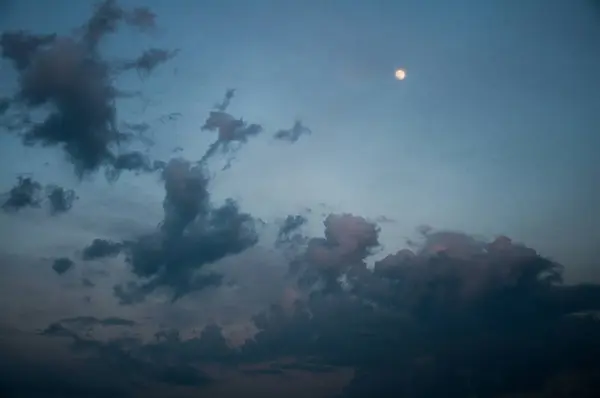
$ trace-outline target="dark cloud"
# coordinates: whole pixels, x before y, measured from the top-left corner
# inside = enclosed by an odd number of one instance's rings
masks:
[[[593,375],[600,370],[600,321],[584,312],[600,309],[600,285],[564,286],[561,281],[562,266],[503,236],[491,241],[482,241],[464,233],[428,230],[417,251],[404,249],[377,262],[373,270],[359,266],[378,243],[378,227],[365,219],[350,215],[331,215],[325,222],[325,239],[317,240],[318,252],[309,244],[301,258],[305,269],[320,271],[315,275],[341,288],[314,289],[315,284],[301,284],[295,288],[306,291],[306,295],[297,295],[292,311],[278,304],[252,318],[259,332],[237,349],[228,347],[220,326],[210,326],[198,337],[183,339],[176,330],[158,333],[156,341],[139,345],[134,352],[136,356],[158,358],[168,356],[173,361],[191,366],[214,361],[235,365],[269,362],[269,366],[248,371],[253,374],[285,375],[290,369],[307,369],[314,373],[327,372],[336,367],[353,367],[357,373],[344,393],[344,397],[361,397],[368,393],[376,393],[383,397],[401,396],[418,397],[445,396],[492,396],[550,390],[555,385],[568,385],[576,391],[593,385]],[[349,283],[339,280],[349,274]]]
[[[41,49],[52,44],[56,39],[56,34],[33,34],[23,31],[16,31],[14,32],[3,32],[0,38],[0,46],[2,50],[2,57],[11,60],[16,69],[22,72],[30,66],[37,52]]]
[[[236,89],[227,89],[224,98],[221,103],[216,104],[214,107],[217,111],[224,112],[226,111],[229,106],[231,101],[233,98],[235,94]]]
[[[0,116],[1,116],[7,112],[11,105],[11,103],[10,99],[6,98],[0,98]]]
[[[138,7],[125,14],[125,17],[129,25],[136,27],[143,31],[151,31],[155,29],[156,25],[156,14],[151,10],[145,7]]]
[[[39,208],[45,202],[47,202],[51,214],[56,215],[67,212],[72,206],[77,197],[74,191],[55,185],[44,186],[30,177],[18,176],[16,185],[4,194],[5,198],[1,208],[5,211],[14,212],[26,208]],[[46,193],[43,193],[44,189]]]
[[[242,119],[238,119],[225,111],[234,95],[235,90],[229,89],[226,93],[223,102],[214,106],[216,110],[210,111],[209,115],[201,129],[204,131],[218,132],[218,139],[210,146],[201,159],[200,164],[205,162],[220,151],[226,153],[232,150],[231,144],[235,143],[239,144],[243,144],[247,143],[248,139],[258,135],[263,131],[262,126],[255,124],[249,124]]]
[[[120,373],[124,374],[133,380],[142,378],[151,383],[163,383],[170,386],[205,386],[211,383],[212,379],[198,369],[191,365],[180,356],[164,350],[164,345],[175,344],[180,341],[178,334],[157,335],[157,340],[163,345],[144,345],[135,339],[122,337],[106,342],[99,341],[83,336],[81,331],[74,330],[81,326],[85,330],[92,326],[132,326],[132,322],[117,318],[111,318],[102,320],[86,317],[80,317],[57,322],[52,324],[42,331],[41,335],[67,338],[71,339],[71,346],[74,351],[91,355],[107,365],[116,366]],[[212,339],[209,334],[204,333],[205,339]]]
[[[82,251],[82,258],[87,261],[105,258],[108,257],[113,257],[117,255],[121,252],[124,247],[124,243],[101,239],[94,239],[91,244]]]
[[[90,279],[86,278],[82,278],[81,282],[83,287],[90,288],[95,287],[95,285]]]
[[[42,185],[30,177],[19,176],[17,179],[17,184],[9,191],[5,194],[6,198],[1,206],[4,211],[16,211],[28,207],[40,207],[42,200],[43,202],[42,189]]]
[[[153,48],[145,51],[137,58],[131,61],[124,62],[123,70],[128,70],[132,69],[136,70],[141,77],[146,77],[160,65],[165,63],[176,56],[178,52],[177,50],[169,50]]]
[[[278,237],[277,235],[276,245],[280,246],[284,244],[295,243],[301,243],[305,240],[303,235],[299,231],[300,228],[308,222],[307,218],[301,215],[288,215],[284,220],[278,231]]]
[[[325,232],[325,238],[313,238],[309,240],[306,250],[303,256],[294,262],[293,272],[300,272],[300,284],[310,286],[320,283],[325,283],[325,289],[336,289],[340,287],[337,280],[343,276],[352,276],[366,272],[366,265],[365,260],[379,244],[378,238],[379,228],[376,224],[362,217],[345,214],[331,214],[324,220]]]
[[[275,247],[285,255],[289,259],[297,259],[298,254],[306,245],[309,239],[302,231],[302,227],[307,223],[308,219],[302,215],[288,215],[283,221],[280,226],[275,241]]]
[[[294,124],[290,129],[283,129],[279,130],[274,134],[274,138],[277,140],[287,141],[293,143],[299,140],[302,135],[307,135],[313,133],[310,129],[304,126],[302,122],[298,120]]]
[[[137,151],[134,151],[119,155],[114,158],[113,167],[107,168],[105,173],[106,177],[109,181],[116,181],[123,171],[130,171],[139,174],[143,172],[152,172],[164,169],[163,163],[159,161],[150,162],[147,156],[141,152]]]
[[[61,275],[65,273],[69,270],[74,266],[74,262],[70,259],[65,257],[60,257],[62,258],[58,258],[53,261],[52,268],[57,274]]]
[[[75,191],[58,186],[52,185],[47,187],[47,198],[50,206],[50,210],[52,214],[58,214],[66,212],[72,208],[74,202],[77,198]]]
[[[47,117],[39,123],[24,127],[23,142],[29,145],[61,146],[66,152],[78,175],[82,176],[104,166],[117,169],[130,169],[136,166],[144,171],[148,170],[143,162],[132,162],[130,158],[123,159],[124,155],[116,155],[114,149],[130,141],[131,136],[117,130],[115,100],[123,94],[113,86],[114,76],[117,72],[99,53],[98,46],[107,35],[117,31],[120,24],[125,23],[146,30],[154,25],[154,14],[144,9],[129,11],[121,7],[113,0],[105,0],[97,4],[91,17],[81,28],[76,36],[60,37],[55,34],[41,35],[22,31],[1,33],[0,44],[3,57],[11,61],[19,74],[19,87],[15,100],[24,110],[51,109]],[[152,50],[127,64],[149,73],[158,64],[167,60],[172,53]]]
[[[173,301],[193,291],[220,284],[222,277],[214,273],[199,272],[204,266],[218,261],[229,255],[237,254],[256,244],[258,240],[254,219],[248,214],[241,212],[236,202],[228,200],[221,206],[215,207],[211,204],[208,189],[208,180],[202,168],[181,159],[174,159],[167,164],[163,171],[163,176],[166,194],[163,205],[164,217],[158,231],[142,237],[127,245],[127,260],[134,274],[145,281],[115,286],[115,293],[123,304],[132,304],[140,301],[157,289],[166,288],[171,291]]]
[[[330,364],[355,366],[359,371],[345,395],[352,398],[376,393],[380,396],[494,396],[540,388],[561,372],[586,372],[600,369],[600,361],[593,359],[600,351],[591,341],[600,336],[600,322],[588,317],[573,317],[568,314],[600,309],[600,285],[562,286],[561,281],[562,266],[538,255],[534,250],[501,237],[491,242],[484,242],[457,232],[433,232],[428,229],[425,240],[418,251],[403,250],[376,263],[373,272],[356,273],[349,289],[328,290],[312,294],[306,303],[300,303],[292,317],[276,308],[254,320],[261,331],[242,350],[254,359],[270,355],[316,357]],[[356,253],[344,259],[346,273],[351,271],[349,265],[364,257],[367,248],[376,246],[376,230],[358,218],[346,216],[326,225],[326,239],[319,242],[319,252],[316,256],[309,245],[303,261],[316,262],[318,267],[335,265],[342,253]]]

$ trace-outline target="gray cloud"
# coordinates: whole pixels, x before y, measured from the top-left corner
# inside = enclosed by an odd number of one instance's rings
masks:
[[[308,128],[300,121],[295,121],[294,125],[289,129],[283,129],[279,130],[274,134],[274,138],[277,140],[287,141],[293,143],[298,141],[302,135],[312,134],[312,131]]]
[[[57,215],[69,211],[72,207],[74,202],[77,198],[75,191],[55,185],[48,185],[45,187],[31,177],[18,176],[16,185],[3,195],[6,197],[2,204],[2,209],[7,212],[14,212],[26,208],[39,208],[44,203],[48,204],[51,215]]]
[[[600,365],[597,360],[599,352],[593,343],[600,335],[600,323],[589,316],[576,315],[585,311],[600,310],[600,285],[564,286],[561,281],[562,266],[541,256],[534,250],[504,237],[485,242],[465,233],[427,230],[417,251],[405,249],[376,262],[372,271],[363,267],[365,258],[378,243],[378,227],[364,218],[345,214],[329,216],[324,223],[325,239],[317,241],[319,253],[309,244],[300,256],[306,270],[317,270],[313,284],[302,283],[291,288],[298,290],[291,311],[283,302],[257,314],[252,321],[259,332],[237,349],[228,345],[220,326],[210,325],[199,336],[185,339],[175,330],[166,330],[157,334],[155,341],[135,344],[113,341],[111,347],[132,356],[160,362],[167,357],[174,363],[192,367],[214,362],[239,366],[256,363],[272,363],[248,374],[285,375],[289,370],[302,369],[315,373],[328,372],[337,367],[354,367],[358,372],[343,396],[354,397],[371,390],[387,397],[402,394],[419,397],[444,395],[463,396],[470,394],[490,396],[550,387],[560,371],[576,374],[578,388],[593,382],[590,376]],[[63,324],[52,333],[79,341],[83,338]],[[321,277],[331,285],[329,289],[313,289]],[[284,224],[284,231],[301,223],[291,217]],[[493,374],[501,374],[505,382],[495,383]],[[349,275],[348,283],[331,276]],[[347,283],[346,288],[333,288],[337,284]],[[284,358],[294,358],[291,366]]]
[[[178,54],[178,50],[169,50],[154,48],[152,48],[145,51],[137,58],[133,60],[125,62],[122,66],[123,71],[132,69],[136,70],[141,77],[146,77],[155,69],[160,65],[165,63],[173,58]]]
[[[113,0],[105,0],[97,4],[91,17],[79,30],[76,36],[60,37],[55,34],[40,35],[22,31],[4,32],[0,38],[0,46],[3,58],[11,60],[19,75],[19,88],[14,100],[25,111],[51,106],[53,110],[41,123],[24,126],[23,142],[29,145],[41,144],[63,147],[79,176],[91,173],[103,166],[119,169],[144,168],[144,164],[123,160],[121,155],[116,155],[113,149],[131,140],[132,136],[117,131],[115,99],[123,94],[112,85],[114,75],[117,71],[99,54],[98,46],[108,34],[115,33],[122,22],[146,30],[154,26],[154,14],[145,9],[125,10]],[[150,50],[127,64],[148,73],[160,63],[164,62],[175,54],[158,50]]]
[[[23,208],[30,207],[39,207],[43,199],[41,194],[42,188],[41,184],[30,177],[19,176],[17,179],[17,183],[9,192],[5,194],[7,197],[1,206],[4,211],[16,211]]]
[[[69,270],[74,266],[74,262],[70,259],[65,257],[61,257],[54,260],[52,266],[53,270],[58,274],[61,275],[65,273]]]
[[[109,257],[113,257],[117,255],[121,252],[124,247],[124,244],[120,242],[114,242],[109,240],[101,239],[94,239],[90,245],[85,248],[82,253],[82,258],[87,261]]]
[[[125,305],[138,302],[160,287],[172,290],[172,299],[176,300],[192,291],[220,284],[222,278],[214,273],[204,274],[198,273],[204,266],[215,262],[229,255],[237,254],[256,244],[258,240],[253,218],[248,214],[240,212],[237,204],[231,199],[221,206],[215,208],[210,202],[207,179],[202,168],[181,159],[174,159],[169,162],[163,172],[163,176],[166,193],[163,205],[164,217],[158,231],[143,237],[128,245],[127,261],[135,275],[147,280],[141,283],[133,282],[115,287],[115,293]]]
[[[209,115],[201,129],[202,131],[218,132],[218,139],[211,145],[200,160],[199,163],[204,163],[214,156],[220,151],[223,153],[227,153],[232,150],[231,144],[235,143],[239,144],[243,144],[247,143],[248,139],[256,136],[263,131],[262,125],[254,124],[249,124],[242,119],[238,119],[225,111],[228,107],[235,94],[235,89],[228,89],[222,102],[215,105],[215,111],[210,111]]]
[[[55,215],[66,212],[72,208],[74,202],[77,198],[76,194],[74,190],[66,189],[62,187],[53,185],[47,187],[47,197],[50,207],[51,213]]]

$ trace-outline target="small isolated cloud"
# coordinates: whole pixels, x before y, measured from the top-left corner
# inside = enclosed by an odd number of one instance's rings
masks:
[[[72,208],[74,202],[77,198],[76,194],[74,190],[66,189],[62,187],[53,185],[47,187],[47,198],[50,206],[50,210],[53,215],[58,214],[66,212]]]
[[[65,273],[71,269],[74,265],[74,263],[71,259],[64,257],[60,257],[62,258],[58,258],[53,261],[52,268],[57,274],[61,275]]]
[[[313,133],[308,127],[304,126],[302,122],[298,120],[294,124],[290,129],[283,129],[279,130],[274,134],[274,138],[277,140],[287,141],[293,143],[298,141],[302,135],[308,135]]]
[[[83,260],[88,261],[110,257],[116,256],[121,252],[124,247],[123,243],[98,238],[93,240],[92,243],[83,250],[82,255]]]

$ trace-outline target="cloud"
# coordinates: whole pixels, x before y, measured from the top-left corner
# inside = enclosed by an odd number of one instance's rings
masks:
[[[214,106],[215,109],[221,112],[225,112],[229,106],[231,101],[235,95],[235,89],[227,89],[224,98],[221,103],[219,103]]]
[[[17,211],[23,208],[30,207],[40,207],[42,200],[41,192],[42,190],[42,185],[38,182],[29,177],[18,176],[17,183],[6,195],[7,197],[2,205],[2,209],[5,211]]]
[[[113,257],[117,255],[121,252],[124,247],[124,244],[120,242],[114,242],[109,240],[101,239],[94,239],[90,245],[85,248],[82,253],[82,258],[86,261],[101,259],[107,257]]]
[[[52,268],[57,274],[61,275],[65,273],[69,270],[74,266],[74,262],[70,259],[65,257],[60,257],[62,258],[58,258],[53,261]]]
[[[208,360],[240,365],[269,361],[273,364],[259,373],[286,374],[285,358],[294,358],[294,366],[319,372],[332,366],[349,366],[358,371],[345,392],[346,397],[364,396],[365,392],[376,392],[385,397],[411,393],[415,396],[467,396],[471,394],[491,396],[542,389],[564,370],[583,375],[600,368],[597,358],[600,353],[593,343],[600,335],[600,322],[589,317],[573,314],[600,309],[600,285],[563,286],[560,277],[562,266],[540,256],[532,249],[503,237],[485,242],[464,233],[428,230],[419,249],[414,252],[406,249],[376,262],[374,269],[355,273],[349,288],[316,290],[302,285],[294,288],[309,294],[299,301],[297,292],[289,297],[294,306],[291,311],[287,302],[276,305],[252,318],[259,333],[236,349],[225,345],[222,329],[214,324],[198,337],[184,339],[175,331],[163,334],[156,341],[139,346],[140,352],[168,352],[181,362],[198,365]],[[325,223],[325,239],[318,241],[328,254],[314,256],[309,245],[303,259],[306,263],[315,262],[317,269],[328,267],[349,272],[352,264],[359,264],[378,243],[378,227],[364,218],[345,214],[330,216]],[[506,382],[498,383],[493,380],[498,373]]]
[[[57,215],[69,211],[72,207],[74,202],[77,198],[75,191],[55,185],[49,185],[45,187],[31,177],[18,176],[16,185],[5,194],[6,198],[2,204],[2,209],[6,212],[15,212],[25,208],[39,208],[44,203],[48,204],[51,215]],[[45,196],[43,192],[45,189]]]
[[[252,320],[259,332],[239,347],[233,348],[227,344],[222,328],[216,325],[209,326],[198,336],[184,339],[176,329],[158,333],[155,341],[132,343],[114,340],[111,347],[132,357],[159,362],[168,357],[173,365],[200,368],[208,363],[237,366],[268,362],[269,366],[257,370],[285,378],[291,368],[305,369],[316,374],[337,367],[350,367],[357,370],[343,397],[358,397],[370,392],[384,396],[466,396],[474,394],[488,396],[547,389],[559,382],[556,377],[562,372],[577,375],[574,382],[578,387],[594,379],[584,375],[600,370],[596,341],[600,335],[600,322],[588,316],[573,315],[584,311],[600,309],[600,285],[564,286],[557,277],[547,277],[561,272],[560,266],[538,255],[534,250],[501,237],[490,242],[481,241],[466,234],[430,231],[418,251],[403,250],[376,263],[373,270],[356,274],[349,289],[314,290],[308,286],[295,288],[308,293],[302,301],[296,293],[290,296],[293,307],[283,302],[257,314]],[[325,221],[325,241],[336,256],[328,257],[328,267],[337,261],[360,262],[377,243],[377,227],[363,218],[349,215],[336,215]],[[81,342],[82,336],[55,326],[53,333]],[[445,250],[432,252],[430,248],[443,244]],[[322,261],[321,257],[305,257],[304,261]],[[503,382],[494,381],[499,373]]]
[[[288,215],[283,222],[279,229],[278,233],[277,242],[285,242],[293,239],[292,234],[299,230],[304,224],[308,221],[307,218],[301,215]]]
[[[63,37],[53,34],[35,34],[23,31],[3,32],[0,38],[2,57],[11,61],[19,75],[18,80],[19,87],[14,100],[24,111],[40,109],[49,110],[47,117],[38,123],[24,125],[23,141],[28,145],[60,146],[64,149],[80,177],[91,173],[102,167],[117,169],[131,169],[133,163],[125,161],[113,150],[131,140],[131,136],[118,131],[115,101],[122,93],[113,85],[114,75],[118,72],[100,54],[99,45],[106,36],[117,31],[121,23],[126,23],[144,30],[154,27],[154,14],[145,9],[125,10],[113,0],[105,0],[97,4],[91,17],[79,30],[78,35]],[[174,53],[150,50],[126,64],[148,73],[160,63],[167,61]],[[145,171],[144,164],[138,163],[134,166]]]
[[[40,335],[67,338],[71,340],[71,348],[75,351],[87,354],[102,361],[106,365],[117,365],[119,370],[131,378],[143,377],[147,383],[159,383],[174,386],[205,386],[213,380],[203,372],[158,346],[143,346],[135,339],[120,337],[107,342],[104,342],[81,336],[75,329],[80,328],[87,330],[92,326],[131,326],[136,324],[130,321],[118,318],[109,318],[102,320],[86,317],[80,317],[60,321],[52,324],[42,331]],[[180,340],[176,332],[175,334],[158,334],[156,339],[166,345]],[[211,340],[210,329],[203,334],[205,341]]]
[[[0,98],[0,116],[1,116],[8,111],[9,107],[10,109],[11,102],[9,98]]]
[[[58,186],[52,185],[47,188],[47,198],[50,205],[50,212],[54,215],[66,212],[72,208],[74,202],[77,198],[75,191]]]
[[[91,288],[95,286],[95,284],[88,278],[82,278],[81,282],[83,286],[87,288]]]
[[[160,65],[168,61],[176,56],[179,50],[169,50],[154,48],[152,48],[145,51],[135,59],[124,63],[122,67],[123,71],[132,69],[136,70],[141,77],[146,77]]]
[[[324,289],[337,289],[341,287],[337,279],[343,276],[349,276],[367,271],[365,260],[379,244],[378,238],[379,228],[376,224],[362,217],[346,214],[331,214],[324,220],[325,232],[325,238],[313,238],[308,241],[306,250],[302,257],[294,262],[292,271],[300,275],[299,284],[306,286],[314,286],[320,283],[324,283]]]
[[[288,215],[283,221],[278,231],[276,240],[275,241],[275,246],[279,249],[293,256],[297,255],[297,251],[305,245],[308,239],[301,231],[302,227],[307,223],[308,219],[301,215]]]
[[[263,130],[262,126],[253,123],[249,124],[242,119],[238,119],[225,111],[228,107],[235,94],[235,89],[228,89],[225,94],[224,100],[219,104],[215,104],[215,111],[210,111],[209,115],[201,129],[202,131],[218,132],[218,139],[211,145],[200,160],[199,163],[204,163],[217,154],[219,150],[223,153],[227,153],[232,150],[231,143],[246,144],[248,139],[259,135]]]
[[[274,135],[274,139],[278,140],[287,141],[293,143],[298,141],[302,135],[307,135],[312,134],[311,130],[305,126],[304,126],[302,122],[298,120],[294,124],[290,129],[282,129],[277,131]]]
[[[228,256],[239,253],[258,243],[258,235],[255,228],[255,221],[251,215],[241,212],[236,202],[230,199],[220,206],[216,207],[211,204],[208,189],[208,180],[202,168],[182,159],[172,159],[163,170],[164,187],[166,192],[163,204],[164,218],[156,232],[143,236],[126,246],[127,260],[133,273],[144,281],[140,283],[133,282],[115,287],[115,293],[123,304],[132,304],[140,301],[157,289],[166,288],[171,291],[172,300],[176,300],[193,291],[219,285],[222,277],[214,272],[206,273],[198,272],[207,265],[216,262]]]

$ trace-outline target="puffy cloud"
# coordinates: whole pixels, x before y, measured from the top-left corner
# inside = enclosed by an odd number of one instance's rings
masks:
[[[69,211],[77,198],[75,191],[55,185],[49,185],[45,187],[31,177],[18,176],[16,185],[5,194],[5,199],[2,205],[2,209],[7,212],[14,212],[26,208],[39,208],[45,202],[47,203],[51,214],[56,215]]]
[[[458,258],[442,253],[432,255],[424,250],[417,253],[403,251],[378,262],[373,272],[361,273],[352,290],[303,291],[302,287],[291,287],[285,291],[282,303],[256,315],[252,320],[259,332],[236,349],[229,346],[220,327],[213,324],[196,337],[184,339],[176,330],[161,332],[153,342],[131,344],[113,340],[111,347],[134,358],[142,358],[153,363],[164,363],[197,368],[213,363],[231,366],[269,362],[268,372],[284,376],[293,368],[303,368],[317,374],[332,367],[353,367],[357,373],[344,392],[344,397],[357,397],[372,392],[385,396],[467,396],[471,394],[491,396],[541,389],[561,371],[588,372],[600,368],[598,348],[594,343],[600,335],[600,322],[589,317],[570,314],[600,308],[600,286],[566,286],[540,277],[544,272],[531,257],[523,257],[528,248],[517,245],[503,248],[507,267],[528,268],[538,277],[533,278],[521,270],[511,279],[501,272],[487,277],[498,281],[483,284],[477,295],[461,295],[461,278],[471,278],[457,270],[471,262],[494,264],[498,254],[486,251],[466,257],[459,243]],[[331,234],[364,238],[362,242],[374,242],[356,220],[343,225],[355,227],[340,230],[332,226]],[[61,328],[55,327],[54,333],[80,342],[83,338],[64,323]],[[364,288],[380,282],[376,289]],[[395,268],[403,269],[394,273],[387,272]],[[506,238],[490,243],[495,246]],[[297,300],[303,294],[307,299]]]
[[[134,167],[145,170],[144,165],[125,162],[114,152],[114,148],[130,140],[131,136],[118,131],[115,101],[122,93],[113,86],[114,76],[118,71],[102,58],[98,46],[107,35],[117,31],[121,22],[146,30],[154,26],[154,14],[144,9],[127,10],[121,7],[113,0],[105,0],[97,4],[91,17],[79,30],[78,35],[63,37],[53,34],[35,34],[23,31],[5,32],[0,36],[0,46],[3,58],[10,60],[19,74],[18,91],[13,101],[21,105],[22,110],[52,109],[44,120],[38,123],[24,123],[23,141],[29,145],[55,145],[64,148],[78,175],[82,176],[104,166],[119,169],[127,169]],[[159,64],[171,58],[174,54],[163,50],[149,50],[135,60],[126,63],[127,67],[149,72]]]
[[[6,194],[6,198],[2,205],[2,209],[5,211],[16,211],[28,207],[39,207],[43,199],[41,195],[42,185],[30,177],[19,176],[17,180],[17,184]]]
[[[47,198],[50,205],[50,210],[52,214],[58,214],[66,212],[72,208],[74,202],[77,198],[76,194],[74,190],[66,189],[62,187],[53,185],[47,187]]]
[[[74,262],[70,259],[65,257],[60,257],[62,258],[58,258],[53,261],[52,268],[57,274],[61,275],[65,273],[69,270],[74,266]]]
[[[112,257],[118,255],[124,247],[124,244],[120,242],[115,242],[108,240],[98,238],[93,240],[91,244],[85,248],[82,253],[82,258],[87,261],[108,257]]]
[[[127,260],[134,274],[146,281],[139,283],[133,282],[115,287],[115,293],[125,305],[141,301],[149,294],[160,288],[168,288],[172,293],[172,300],[177,300],[189,292],[219,285],[222,279],[220,275],[213,272],[207,273],[198,272],[205,266],[218,261],[230,255],[237,254],[256,244],[258,240],[254,219],[248,214],[241,212],[236,202],[228,200],[221,206],[216,207],[211,204],[208,189],[208,181],[202,168],[181,159],[174,159],[167,164],[163,173],[166,194],[163,205],[165,215],[158,231],[143,237],[127,245]]]
[[[339,288],[338,278],[343,276],[353,278],[356,274],[360,274],[366,271],[366,265],[365,260],[379,244],[378,238],[380,230],[376,224],[362,217],[346,214],[331,214],[324,220],[325,232],[325,238],[313,238],[309,240],[305,253],[301,258],[295,261],[292,268],[293,272],[300,272],[300,284],[307,286],[313,286],[321,282],[325,283],[324,289]]]

